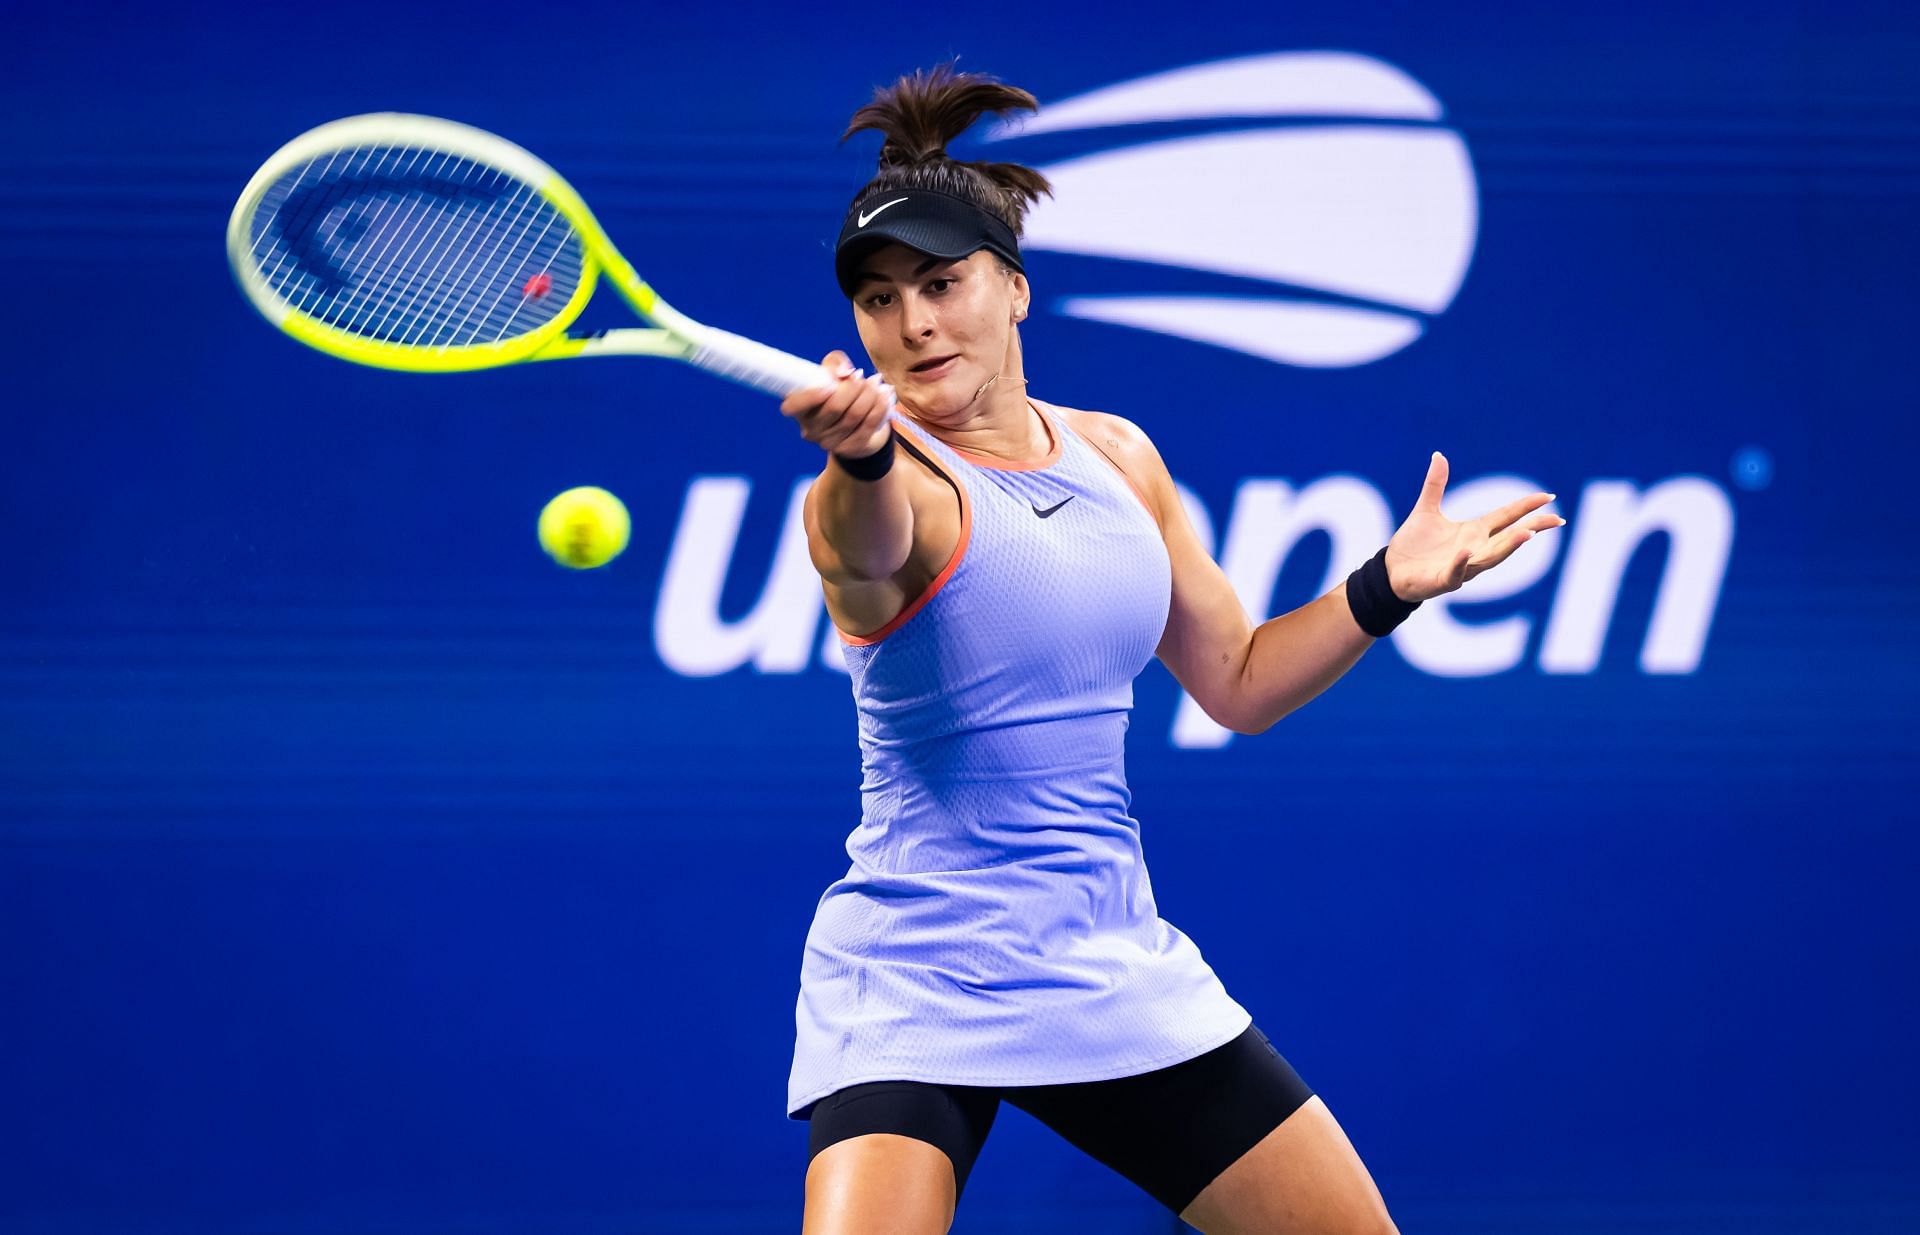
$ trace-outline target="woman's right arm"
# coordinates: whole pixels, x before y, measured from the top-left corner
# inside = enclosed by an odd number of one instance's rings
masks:
[[[807,495],[806,516],[810,552],[815,567],[830,584],[854,584],[890,580],[904,567],[914,547],[914,517],[910,497],[910,468],[895,465],[876,480],[861,480],[830,461]],[[830,454],[860,459],[887,447],[892,431],[886,415],[894,404],[892,391],[878,376],[859,376],[844,352],[834,351],[821,362],[828,372],[841,375],[835,386],[795,391],[782,402],[781,411],[796,421],[804,437]]]

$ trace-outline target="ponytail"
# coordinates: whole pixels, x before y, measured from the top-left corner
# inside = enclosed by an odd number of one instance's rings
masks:
[[[1039,108],[1034,95],[984,74],[956,72],[952,61],[899,78],[892,86],[876,89],[873,100],[854,113],[841,141],[869,128],[884,134],[876,175],[854,197],[849,206],[856,208],[875,196],[905,189],[935,190],[961,199],[1000,219],[1017,237],[1022,233],[1024,216],[1042,194],[1051,195],[1051,185],[1039,171],[1014,163],[958,161],[947,156],[945,147],[984,114]]]

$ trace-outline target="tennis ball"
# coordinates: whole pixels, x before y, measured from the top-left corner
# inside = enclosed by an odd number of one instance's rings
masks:
[[[627,510],[617,497],[604,489],[592,486],[581,486],[564,491],[550,500],[541,511],[538,522],[538,539],[545,551],[560,565],[574,569],[587,569],[602,566],[620,554],[627,546],[630,534],[630,518]]]

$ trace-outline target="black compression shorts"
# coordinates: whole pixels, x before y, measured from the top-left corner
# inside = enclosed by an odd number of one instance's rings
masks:
[[[854,1085],[818,1100],[810,1116],[809,1159],[840,1140],[871,1133],[890,1133],[927,1141],[945,1152],[953,1164],[957,1198],[982,1147],[1003,1099],[1038,1119],[1075,1146],[1136,1184],[1177,1215],[1209,1184],[1314,1094],[1256,1025],[1233,1041],[1188,1061],[1136,1076],[1072,1084],[988,1088],[909,1081],[878,1081]]]

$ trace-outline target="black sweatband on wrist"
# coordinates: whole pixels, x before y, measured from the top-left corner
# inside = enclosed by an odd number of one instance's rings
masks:
[[[1346,592],[1350,610],[1364,632],[1375,638],[1384,637],[1415,611],[1421,602],[1405,602],[1392,591],[1385,563],[1387,550],[1384,546],[1379,552],[1348,576]]]
[[[890,430],[883,447],[867,456],[851,459],[837,453],[832,453],[832,458],[841,469],[855,479],[865,481],[874,481],[885,475],[891,468],[895,455],[894,435]]]

